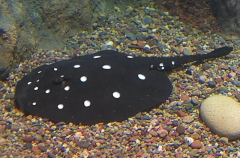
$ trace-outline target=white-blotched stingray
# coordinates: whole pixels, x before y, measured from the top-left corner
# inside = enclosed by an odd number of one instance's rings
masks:
[[[43,65],[35,69],[24,77],[17,83],[15,96],[16,106],[27,115],[29,114],[39,116],[43,118],[47,118],[55,122],[65,122],[81,123],[85,125],[90,125],[102,122],[105,123],[116,121],[122,121],[140,112],[153,107],[161,103],[166,101],[172,92],[173,86],[167,75],[161,71],[169,70],[189,62],[212,58],[217,58],[228,54],[234,49],[231,47],[222,47],[207,54],[199,55],[194,55],[178,57],[142,57],[130,55],[111,50],[100,51],[91,55],[80,56],[69,60],[60,61],[49,65]]]

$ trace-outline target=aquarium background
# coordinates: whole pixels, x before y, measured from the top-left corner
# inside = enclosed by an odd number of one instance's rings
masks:
[[[0,157],[88,157],[194,157],[240,157],[239,146],[240,127],[236,122],[240,122],[239,111],[240,92],[239,43],[239,1],[209,0],[200,1],[186,0],[82,0],[75,1],[57,0],[46,1],[17,0],[15,1],[2,1],[0,9],[0,100]],[[15,88],[18,81],[38,66],[89,54],[108,49],[144,57],[160,57],[183,56],[208,53],[222,46],[229,46],[234,48],[230,55],[223,58],[202,62],[196,65],[191,63],[167,73],[173,85],[172,95],[165,102],[146,112],[140,113],[122,122],[113,122],[106,124],[100,123],[90,126],[85,126],[78,124],[53,123],[48,119],[30,115],[26,116],[14,106]],[[213,104],[222,99],[222,96],[227,96],[227,100],[217,104],[225,108],[216,108],[210,112],[217,112],[211,115],[216,121],[210,128],[200,117],[200,110],[202,102],[214,95],[221,95]],[[210,129],[219,129],[217,133]],[[213,103],[208,103],[210,108]]]

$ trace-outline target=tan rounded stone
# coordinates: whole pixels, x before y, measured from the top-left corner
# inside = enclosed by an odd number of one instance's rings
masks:
[[[200,114],[201,118],[203,121],[212,131],[220,136],[224,136],[232,140],[240,138],[240,104],[234,100],[230,97],[223,96],[219,95],[209,97],[205,100],[204,100],[200,108]]]

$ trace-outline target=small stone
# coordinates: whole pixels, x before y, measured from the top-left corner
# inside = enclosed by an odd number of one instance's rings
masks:
[[[143,20],[144,23],[146,24],[150,24],[154,21],[149,17],[145,17]]]
[[[130,137],[129,141],[131,142],[135,142],[137,140],[137,136],[133,136],[131,137]]]
[[[42,140],[42,136],[38,134],[37,133],[34,137],[36,141],[37,140],[41,142]]]
[[[41,153],[41,149],[40,151],[37,147],[34,147],[31,149],[32,151],[35,155],[39,155]]]
[[[113,46],[113,42],[111,41],[109,41],[105,43],[105,46],[109,47]]]
[[[158,135],[162,138],[166,137],[168,135],[168,131],[162,128],[159,128],[157,131]]]
[[[183,50],[183,54],[186,55],[192,55],[192,51],[190,47],[185,47]]]
[[[178,126],[178,124],[179,124],[177,119],[171,121],[173,126]]]
[[[118,130],[119,129],[114,127],[110,129],[109,133],[112,134],[116,133]]]
[[[192,123],[190,122],[194,121],[194,118],[191,116],[184,116],[182,119],[183,122],[188,123]]]
[[[185,105],[185,109],[188,111],[192,111],[193,109],[193,105],[190,103]]]
[[[235,97],[237,98],[238,102],[240,102],[240,93],[235,93]]]
[[[194,141],[194,139],[190,137],[184,137],[184,141],[187,143],[189,144],[187,145],[191,145]]]
[[[135,35],[131,33],[128,33],[124,36],[127,38],[131,40],[136,40],[136,36]]]
[[[192,149],[189,153],[189,157],[200,157],[198,153],[198,150],[200,149]]]
[[[191,75],[192,75],[192,71],[193,70],[189,69],[187,71],[186,69],[186,74]]]
[[[182,111],[178,110],[180,111],[177,111],[177,115],[180,117],[182,117],[186,116],[186,113]]]
[[[189,96],[185,94],[182,94],[181,96],[181,100],[185,101],[185,102],[189,100]]]
[[[158,136],[158,133],[156,131],[152,130],[151,129],[149,133],[153,136]]]
[[[79,140],[78,146],[81,148],[88,148],[90,144],[88,144],[90,143],[85,140],[81,140],[80,142]]]
[[[226,137],[222,137],[218,140],[221,142],[227,144],[229,141],[230,140]]]
[[[228,77],[231,78],[235,78],[236,77],[236,73],[234,72],[232,72],[228,74]]]
[[[14,107],[12,104],[8,104],[5,106],[5,110],[9,112],[11,112]]]
[[[240,67],[239,67],[235,70],[236,74],[240,75]]]
[[[0,89],[4,87],[4,84],[1,80],[0,83]]]
[[[38,149],[43,152],[46,152],[47,150],[46,146],[44,145],[46,144],[41,143],[39,144],[38,145]]]
[[[29,68],[25,66],[22,68],[22,73],[28,73],[29,72]]]
[[[195,149],[200,149],[202,147],[202,143],[198,140],[196,140],[192,142],[190,146]]]
[[[146,45],[143,47],[143,51],[147,53],[150,53],[151,51],[150,46],[148,45]]]
[[[199,83],[203,84],[205,82],[206,78],[206,76],[205,75],[201,75],[200,77],[199,75]]]
[[[183,158],[182,154],[178,153],[177,153],[175,157],[176,158]]]
[[[30,149],[33,147],[32,143],[28,143],[24,144],[24,147]]]
[[[142,150],[139,150],[136,155],[136,157],[142,157],[143,153],[144,154]]]
[[[191,96],[200,96],[201,92],[202,91],[196,90],[192,92]]]
[[[210,88],[215,88],[216,87],[216,83],[214,81],[210,81],[209,80],[208,85]]]
[[[185,127],[181,126],[177,126],[176,131],[180,134],[184,134],[185,131]]]
[[[13,94],[7,94],[5,98],[6,99],[14,99],[15,97],[15,95]]]
[[[217,90],[220,92],[228,93],[229,91],[229,90],[223,87],[221,87]]]
[[[145,44],[145,42],[140,40],[140,41],[137,42],[138,47],[140,48],[144,48]]]
[[[236,79],[231,82],[235,85],[235,86],[240,87],[240,82]]]
[[[197,97],[192,97],[191,100],[192,104],[195,105],[199,105],[200,103]]]
[[[101,33],[100,31],[98,35],[100,36],[107,35],[107,32],[102,31]]]
[[[211,69],[211,65],[207,63],[203,63],[202,66],[202,68],[204,71],[209,69],[210,67]]]
[[[209,97],[208,98],[204,100],[200,108],[200,115],[203,121],[212,131],[220,136],[228,137],[231,141],[232,140],[240,138],[240,128],[239,124],[240,120],[240,114],[239,116],[240,110],[240,104],[234,100],[230,97],[228,97],[220,95],[217,95]]]
[[[24,137],[21,139],[25,142],[32,142],[33,141],[33,137],[30,135]]]
[[[144,114],[146,115],[143,115],[142,119],[145,120],[149,120],[153,117],[150,115]]]

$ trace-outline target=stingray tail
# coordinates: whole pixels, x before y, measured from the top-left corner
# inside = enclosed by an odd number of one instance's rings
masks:
[[[180,66],[186,63],[197,61],[201,61],[205,59],[218,58],[229,54],[233,49],[233,47],[231,47],[225,46],[227,47],[222,47],[214,50],[214,51],[211,52],[206,54],[202,54],[192,55],[186,56],[165,58],[163,61],[163,62],[158,63],[158,65],[151,65],[152,67],[150,68],[154,69],[157,69],[161,71],[171,70],[176,67]]]
[[[196,55],[196,60],[200,60],[213,58],[217,58],[228,55],[233,49],[233,47],[229,47],[225,46],[227,47],[223,47],[216,49],[213,51],[207,54],[200,55]]]

